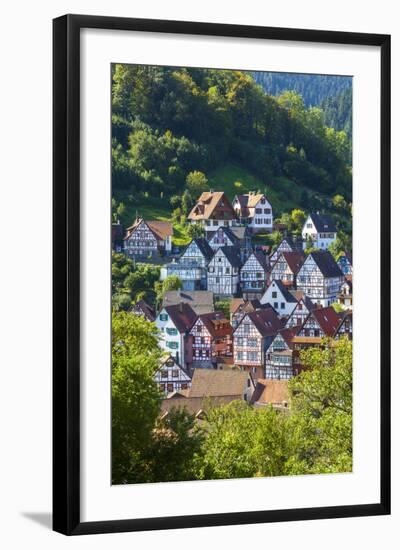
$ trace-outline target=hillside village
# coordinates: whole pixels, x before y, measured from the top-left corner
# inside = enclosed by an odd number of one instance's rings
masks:
[[[164,396],[161,412],[167,416],[172,407],[184,407],[199,419],[206,415],[208,407],[228,403],[239,398],[259,408],[270,405],[279,410],[289,407],[287,381],[302,372],[301,351],[321,344],[323,338],[328,337],[335,341],[343,337],[352,338],[352,255],[346,252],[336,262],[328,248],[337,239],[337,230],[331,216],[317,212],[308,213],[300,235],[292,236],[282,224],[274,224],[273,207],[264,193],[238,194],[231,202],[224,192],[211,190],[202,193],[188,216],[188,222],[197,226],[199,235],[177,253],[172,244],[173,227],[170,222],[138,218],[124,231],[120,224],[113,224],[113,249],[124,254],[136,262],[161,264],[161,282],[172,276],[178,277],[182,288],[167,292],[157,310],[143,300],[137,301],[129,311],[154,323],[159,331],[159,345],[165,353],[155,377]],[[275,249],[259,243],[255,237],[260,233],[270,233],[277,230],[281,232],[281,242]],[[229,301],[229,312],[218,308],[220,301]]]

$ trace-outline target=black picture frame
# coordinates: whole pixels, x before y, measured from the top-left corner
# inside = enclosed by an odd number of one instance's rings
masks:
[[[53,530],[70,535],[257,523],[379,515],[390,514],[390,35],[385,35],[223,24],[78,15],[65,15],[53,21],[53,222],[53,306]],[[371,46],[379,46],[381,51],[381,163],[380,182],[381,204],[381,347],[380,394],[381,410],[380,473],[381,493],[379,502],[359,505],[244,512],[90,522],[82,523],[80,519],[80,176],[80,30],[84,28],[215,36]]]

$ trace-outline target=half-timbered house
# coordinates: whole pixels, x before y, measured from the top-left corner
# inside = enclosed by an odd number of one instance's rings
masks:
[[[353,273],[353,268],[352,253],[349,252],[345,252],[338,258],[337,263],[342,272],[345,276],[351,276]]]
[[[311,311],[317,307],[302,291],[289,291],[293,294],[297,301],[296,305],[285,324],[285,328],[289,328],[303,324]]]
[[[232,204],[240,223],[247,225],[253,233],[266,232],[272,232],[273,224],[273,217],[272,206],[264,194],[247,193],[249,194],[237,195],[235,197]]]
[[[244,297],[246,300],[260,298],[264,292],[269,280],[268,257],[261,252],[252,252],[244,263],[240,270],[240,287]]]
[[[220,357],[233,358],[233,330],[229,321],[224,316],[223,312],[212,312],[200,315],[191,329],[190,334],[192,338],[193,359],[192,368],[208,368],[215,367]]]
[[[324,214],[314,213],[310,213],[307,218],[303,226],[302,232],[303,244],[304,248],[308,247],[310,243],[314,247],[325,250],[329,247],[329,245],[335,241],[337,237],[337,231],[336,226],[331,216]]]
[[[255,310],[263,307],[258,299],[249,300],[245,300],[242,298],[233,298],[230,303],[230,321],[234,330],[238,326],[245,314]]]
[[[156,317],[156,315],[154,309],[144,300],[140,300],[134,304],[130,310],[130,312],[138,316],[144,317],[144,318],[150,322],[154,322]]]
[[[137,218],[132,226],[129,227],[124,238],[124,251],[128,256],[133,258],[138,257],[143,257],[150,258],[165,254],[170,254],[172,247],[172,238],[173,230],[172,223],[161,221],[146,221],[142,218]]]
[[[264,377],[265,351],[273,337],[277,332],[283,328],[283,322],[281,321],[273,308],[268,307],[248,313],[243,318],[237,327],[234,331],[234,364],[240,367],[241,369],[250,371],[255,380]]]
[[[296,327],[286,328],[277,333],[273,338],[269,346],[266,350],[265,359],[265,378],[270,379],[289,379],[297,374],[293,364],[293,350],[294,346],[292,342],[293,338],[299,330],[301,326],[294,326]]]
[[[209,263],[207,274],[207,289],[212,292],[217,296],[233,296],[237,294],[239,290],[239,273],[241,265],[241,261],[240,248],[233,246],[227,246],[218,248]]]
[[[324,306],[328,306],[335,302],[340,291],[341,286],[344,281],[344,276],[329,251],[314,251],[309,254],[302,265],[297,275],[297,289],[302,290],[313,302]]]
[[[160,279],[163,280],[168,276],[175,275],[179,277],[182,282],[182,288],[187,291],[204,290],[207,288],[207,265],[214,253],[212,249],[205,238],[194,238],[186,248],[178,260],[172,262],[161,268],[161,274]]]
[[[279,255],[283,252],[303,252],[303,246],[302,239],[298,238],[285,237],[280,243],[273,253],[270,256],[270,264],[272,265],[277,259]]]
[[[261,304],[268,304],[272,306],[280,316],[289,316],[294,309],[297,303],[297,299],[286,287],[281,280],[272,280],[270,284],[263,295],[260,300]]]
[[[352,276],[346,276],[346,277],[340,288],[340,291],[337,297],[337,300],[340,305],[347,310],[351,310],[353,306],[352,285]]]
[[[190,388],[191,384],[191,376],[190,371],[182,367],[176,360],[176,358],[171,355],[162,359],[159,368],[155,373],[154,377],[160,389],[165,395],[176,391],[186,390]]]
[[[297,251],[293,251],[291,252],[284,252],[280,253],[273,265],[271,267],[271,271],[270,276],[271,280],[281,280],[285,286],[292,288],[296,288],[296,280],[297,274],[305,258],[303,254]]]
[[[310,312],[304,323],[298,332],[296,336],[305,337],[314,337],[318,338],[329,337],[333,338],[342,320],[339,314],[330,306],[327,307],[317,308]]]
[[[208,232],[209,237],[208,242],[209,245],[214,251],[221,247],[226,246],[239,246],[239,239],[232,231],[230,227],[223,226],[218,228],[215,232]]]
[[[336,339],[338,339],[344,336],[347,336],[351,341],[353,332],[352,329],[353,328],[352,321],[352,312],[350,311],[348,312],[344,312],[339,314],[341,318],[341,321],[336,331],[335,338]]]
[[[207,191],[202,193],[196,204],[188,215],[188,220],[193,223],[198,223],[202,225],[207,233],[210,231],[215,231],[222,226],[232,226],[236,220],[236,215],[231,203],[224,192]]]
[[[172,355],[179,364],[188,370],[192,362],[192,346],[191,337],[189,337],[189,332],[196,320],[197,316],[193,309],[188,304],[180,302],[179,304],[170,306],[163,307],[156,318],[156,325],[160,332],[159,344],[162,349]]]

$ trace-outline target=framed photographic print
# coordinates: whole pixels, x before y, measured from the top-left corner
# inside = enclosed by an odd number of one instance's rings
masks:
[[[73,15],[54,19],[54,529],[67,535],[390,514],[390,36],[383,35]]]

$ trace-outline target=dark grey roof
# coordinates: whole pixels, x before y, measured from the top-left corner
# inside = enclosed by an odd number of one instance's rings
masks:
[[[324,214],[314,213],[310,213],[310,217],[315,226],[316,230],[319,232],[336,232],[336,227],[334,222],[331,216]]]
[[[230,241],[235,245],[239,243],[240,238],[232,231],[230,227],[226,226],[222,226],[217,229],[217,231],[210,232],[210,236],[208,240],[209,243],[218,231],[221,231],[226,234]]]
[[[284,238],[281,242],[281,243],[285,241],[287,242],[292,249],[292,251],[296,251],[303,252],[303,240],[300,238],[288,236]]]
[[[310,255],[314,260],[318,267],[324,277],[343,277],[342,272],[329,251],[323,251],[319,250],[310,253]]]
[[[245,226],[233,226],[229,228],[231,232],[235,235],[237,239],[242,240],[250,236],[248,228]]]
[[[220,248],[220,249],[224,254],[228,260],[230,264],[234,267],[240,268],[242,264],[241,257],[240,248],[236,246],[225,246]]]
[[[297,300],[295,296],[290,292],[280,279],[275,279],[270,283],[275,283],[277,287],[278,287],[285,299],[287,303],[293,303],[297,302]]]
[[[267,259],[266,255],[262,252],[253,252],[254,255],[259,262],[262,267],[266,270],[268,267]],[[250,255],[249,258],[251,255],[250,253]]]
[[[195,238],[193,240],[197,246],[200,251],[206,259],[208,262],[212,257],[214,252],[212,248],[210,246],[208,242],[205,238]]]

